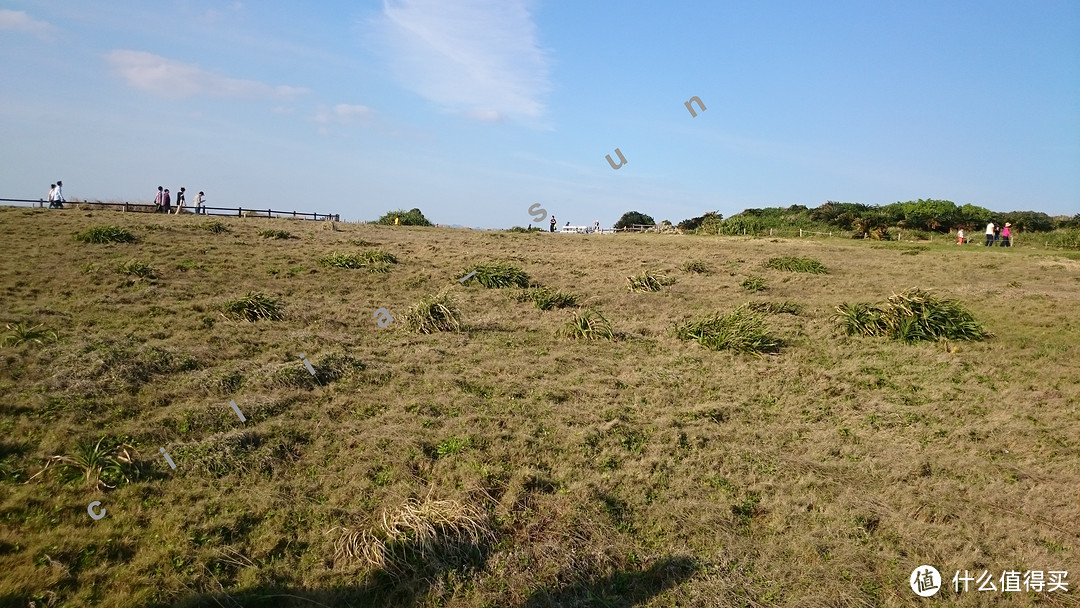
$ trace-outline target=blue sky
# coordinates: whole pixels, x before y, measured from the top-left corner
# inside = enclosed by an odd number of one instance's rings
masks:
[[[675,222],[716,209],[728,216],[748,207],[816,205],[832,200],[881,204],[924,198],[948,199],[1001,211],[1030,209],[1055,214],[1080,214],[1080,3],[1074,2],[655,2],[540,0],[405,0],[293,3],[279,1],[0,1],[0,197],[43,198],[51,182],[62,178],[67,197],[148,202],[158,186],[206,192],[209,204],[337,213],[348,219],[374,219],[389,209],[419,207],[434,223],[489,227],[527,225],[534,202],[564,223],[609,225],[630,209]],[[616,171],[605,160],[617,147],[629,162]],[[683,103],[696,95],[707,107],[693,118]]]

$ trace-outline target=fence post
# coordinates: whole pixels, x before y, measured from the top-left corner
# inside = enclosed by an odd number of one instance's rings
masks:
[[[295,219],[296,215],[295,209],[292,213],[292,215]]]
[[[238,217],[242,217],[242,207],[238,207]]]
[[[268,209],[268,218],[271,218],[272,220],[272,210]]]

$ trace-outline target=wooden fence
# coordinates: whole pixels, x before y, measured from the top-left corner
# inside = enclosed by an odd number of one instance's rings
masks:
[[[340,221],[340,216],[336,214],[325,214],[290,211],[278,211],[270,209],[209,207],[204,205],[201,209],[201,215],[230,216],[245,217],[292,218],[316,220],[329,220]],[[153,213],[158,211],[158,206],[154,204],[119,202],[108,202],[67,200],[63,203],[65,209],[86,205],[103,209],[109,209],[126,212],[132,212]],[[18,199],[0,198],[0,203],[30,203],[30,207],[46,207],[48,202],[43,199]],[[186,205],[182,208],[184,214],[195,214],[195,206]],[[174,212],[177,208],[174,204],[169,211]]]

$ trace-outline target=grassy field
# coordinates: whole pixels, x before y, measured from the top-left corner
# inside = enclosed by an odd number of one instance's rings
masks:
[[[0,606],[909,606],[1080,606],[1080,283],[1080,261],[1061,254],[1025,248],[671,235],[552,235],[240,218],[167,217],[102,211],[2,209],[0,218],[0,355]],[[980,342],[908,342],[846,335],[833,317],[839,303],[878,303],[909,287],[956,299],[994,336]],[[674,327],[749,304],[778,346],[765,355],[707,348],[677,337]],[[952,592],[956,570],[1000,576],[1005,570],[1068,570],[1069,592]],[[438,294],[461,323],[457,331],[409,332],[403,319],[418,300]],[[483,264],[515,265],[544,289],[492,288],[458,278]],[[941,570],[947,589],[926,600],[914,596],[907,578],[922,563]],[[134,242],[78,242],[72,236],[103,224],[126,228]],[[250,322],[229,314],[249,292],[266,317]],[[826,272],[783,271],[776,258],[819,261]],[[384,328],[373,316],[382,307],[395,319]],[[94,500],[107,514],[95,521],[86,509]]]

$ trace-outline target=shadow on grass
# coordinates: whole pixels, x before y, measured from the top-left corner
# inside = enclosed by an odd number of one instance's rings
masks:
[[[698,571],[698,564],[688,557],[663,558],[645,571],[622,571],[603,578],[583,579],[580,574],[571,575],[578,580],[568,586],[553,590],[540,590],[533,593],[525,604],[523,608],[577,607],[629,608],[643,603],[670,588],[678,585],[692,577]]]
[[[232,593],[211,593],[194,595],[170,604],[159,604],[156,608],[216,608],[341,607],[345,608],[410,607],[429,603],[428,595],[434,583],[451,569],[447,567],[438,571],[426,570],[408,581],[393,578],[385,572],[376,573],[366,584],[329,589],[304,590],[270,586],[261,586]],[[577,573],[568,574],[574,582],[560,588],[535,591],[521,608],[579,607],[632,608],[691,578],[699,570],[696,562],[688,557],[662,559],[647,570],[618,572],[607,577],[589,578]],[[467,575],[482,568],[488,556],[485,547],[480,561],[456,572]]]

